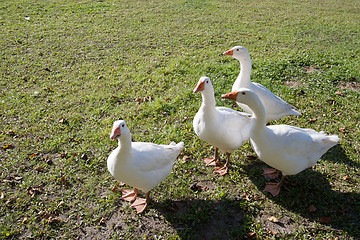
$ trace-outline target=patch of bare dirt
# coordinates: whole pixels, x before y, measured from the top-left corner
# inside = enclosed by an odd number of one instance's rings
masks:
[[[291,234],[296,232],[298,228],[299,227],[297,223],[289,217],[285,216],[279,219],[273,216],[272,216],[265,214],[266,215],[259,216],[258,219],[266,229],[266,230],[274,235],[279,234],[277,233],[286,234]]]
[[[360,89],[360,83],[356,82],[342,82],[337,86],[342,89],[346,89],[355,91],[359,91]]]
[[[317,70],[317,68],[313,66],[308,66],[304,67],[305,72],[308,74],[313,72]]]
[[[283,83],[285,84],[285,85],[289,87],[295,87],[304,86],[304,84],[300,82],[294,81],[287,81]]]

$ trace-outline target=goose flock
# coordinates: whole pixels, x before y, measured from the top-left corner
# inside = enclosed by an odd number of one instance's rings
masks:
[[[240,112],[226,107],[216,107],[213,86],[209,77],[201,77],[193,92],[202,94],[202,103],[193,120],[193,127],[197,137],[215,147],[214,157],[202,159],[206,164],[215,166],[214,172],[223,175],[227,174],[231,153],[237,149],[245,142],[249,140],[254,151],[260,159],[272,168],[264,168],[264,174],[271,179],[277,178],[282,173],[281,181],[277,183],[270,182],[266,184],[264,191],[268,192],[274,196],[278,195],[286,176],[294,175],[316,164],[320,157],[339,142],[339,137],[335,135],[328,135],[323,132],[318,132],[314,130],[287,125],[266,125],[270,121],[277,120],[289,115],[300,115],[296,108],[274,94],[261,84],[251,82],[250,78],[251,72],[251,59],[247,49],[238,45],[223,53],[240,61],[241,68],[240,73],[232,87],[232,91],[222,95],[222,98],[235,101],[244,112]],[[133,202],[131,206],[139,213],[145,210],[149,202],[149,192],[170,174],[174,162],[184,146],[183,142],[165,145],[143,142],[132,142],[130,132],[124,120],[118,120],[114,122],[110,136],[110,140],[118,139],[118,147],[112,151],[107,160],[107,166],[109,171],[117,181],[122,182],[135,188],[133,190],[121,189],[123,200]],[[227,155],[225,164],[220,163],[219,150]],[[146,199],[138,197],[141,189],[145,193]]]

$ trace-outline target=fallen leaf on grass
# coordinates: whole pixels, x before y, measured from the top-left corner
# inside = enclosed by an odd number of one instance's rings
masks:
[[[3,146],[2,147],[3,150],[13,149],[14,147],[14,145],[12,144],[7,144]]]
[[[58,217],[54,216],[50,216],[47,220],[48,225],[49,224],[62,222],[60,221],[62,220]]]
[[[249,195],[250,194],[244,193],[241,195],[241,199],[242,198],[248,201],[251,201],[251,199]]]
[[[186,162],[190,160],[192,158],[190,156],[184,155],[182,159],[182,162]]]
[[[307,121],[310,123],[312,123],[317,121],[317,118],[314,118]]]
[[[36,171],[41,172],[45,172],[46,171],[44,167],[39,166],[35,168]]]
[[[347,180],[347,181],[351,180],[351,177],[348,175],[346,175],[342,177],[344,179],[342,180]]]
[[[195,183],[190,185],[190,189],[195,192],[203,190],[202,189],[202,187],[198,185],[196,184],[198,183]]]
[[[9,198],[5,203],[6,206],[8,206],[15,202],[16,202],[16,198],[12,197],[13,198]]]
[[[39,194],[43,193],[43,185],[41,184],[42,185],[32,187],[28,187],[28,190],[27,188],[28,193],[32,198]]]
[[[250,232],[252,233],[248,233],[245,237],[247,239],[257,238],[255,237],[257,236],[256,232]]]
[[[34,153],[30,155],[29,158],[30,160],[34,158],[34,157],[38,155],[37,153]]]
[[[266,230],[269,232],[267,233],[271,233],[272,235],[276,235],[279,233],[275,231],[268,228]]]
[[[318,220],[320,223],[329,224],[331,222],[331,218],[329,217],[322,217],[318,218]]]
[[[308,209],[309,209],[309,212],[313,213],[314,212],[318,209],[313,205],[310,205]]]
[[[332,98],[327,100],[328,101],[330,105],[334,105],[335,103],[335,99]]]
[[[278,223],[279,221],[279,219],[273,216],[270,217],[266,219],[274,223]]]
[[[60,179],[60,183],[64,186],[66,187],[70,185],[69,184],[65,177],[66,176],[62,176]]]
[[[105,218],[101,218],[99,222],[101,224],[105,224],[106,223],[106,219]]]
[[[344,96],[344,93],[342,92],[336,92],[335,94],[339,96]]]
[[[21,222],[21,223],[25,224],[24,223],[28,222],[29,219],[26,217],[25,216]]]
[[[4,199],[5,196],[3,192],[1,192],[1,194],[0,199]]]
[[[6,177],[6,178],[2,180],[3,182],[12,183],[16,182],[22,179],[22,177],[18,175],[14,174],[16,175]]]

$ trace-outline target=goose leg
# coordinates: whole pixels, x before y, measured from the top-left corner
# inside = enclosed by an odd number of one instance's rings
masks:
[[[271,179],[274,179],[278,177],[280,173],[280,171],[276,169],[270,168],[263,168],[263,172],[264,171],[262,175],[266,176]]]
[[[227,159],[225,164],[223,165],[225,166],[220,166],[215,168],[214,172],[217,173],[218,173],[222,176],[227,174],[228,170],[228,168],[230,157],[230,153],[226,153],[227,155]]]
[[[134,190],[122,189],[121,188],[122,195],[121,199],[125,200],[126,201],[130,202],[134,201],[137,197],[137,195],[139,192],[140,191],[136,188],[132,189]]]
[[[149,192],[147,192],[146,195],[146,199],[142,198],[137,198],[131,206],[131,207],[135,208],[138,214],[143,212],[146,208],[148,204],[150,199],[149,198]]]
[[[204,158],[203,160],[206,164],[206,166],[213,165],[217,166],[221,165],[220,161],[219,160],[218,148],[215,148],[215,153],[214,158]]]
[[[271,193],[274,197],[278,195],[280,192],[281,186],[282,186],[284,181],[286,177],[287,176],[283,175],[279,183],[267,183],[265,187],[264,191]]]

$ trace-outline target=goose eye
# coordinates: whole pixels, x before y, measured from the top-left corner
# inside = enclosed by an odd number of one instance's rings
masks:
[[[209,83],[208,79],[206,82],[207,83]]]
[[[242,91],[242,95],[245,95],[247,93],[243,92]]]
[[[122,124],[121,126],[124,127],[126,125]]]
[[[236,49],[236,51],[239,51],[239,49]]]

